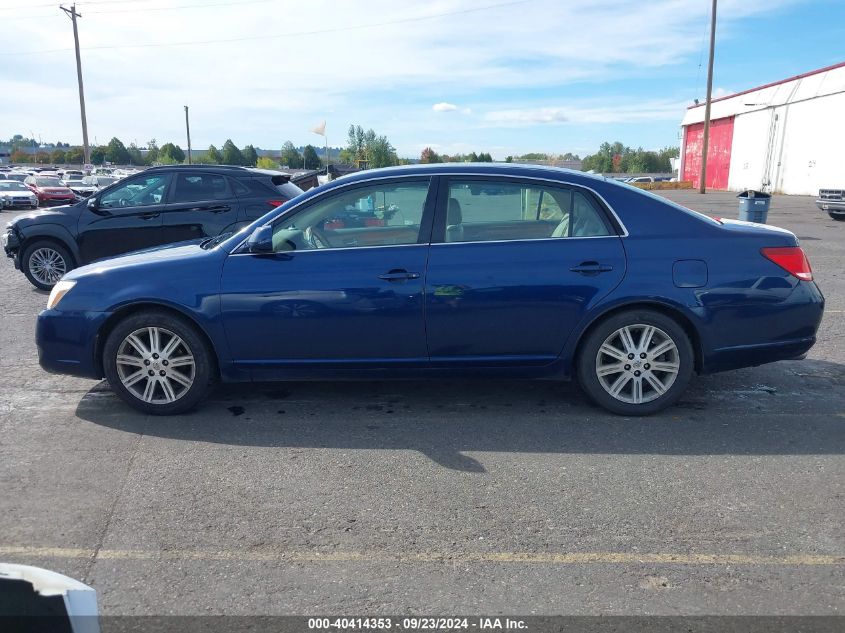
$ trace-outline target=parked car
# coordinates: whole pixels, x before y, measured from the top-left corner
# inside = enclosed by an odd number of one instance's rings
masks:
[[[34,209],[38,207],[38,198],[27,186],[22,183],[15,180],[2,180],[0,183],[0,209],[26,208],[30,208]]]
[[[117,177],[105,175],[91,175],[89,176],[84,176],[82,179],[85,184],[96,190],[104,188],[118,181]]]
[[[90,196],[95,193],[98,189],[96,186],[89,184],[83,179],[66,179],[62,182],[75,194],[75,198],[77,202]]]
[[[36,176],[29,176],[24,180],[24,184],[28,186],[31,191],[35,193],[41,206],[45,206],[62,205],[74,202],[75,198],[72,191],[62,184],[62,181],[56,177],[47,177],[38,175]]]
[[[85,174],[79,170],[75,170],[69,169],[67,170],[62,170],[59,174],[61,178],[66,180],[71,179],[71,180],[82,179]]]
[[[794,234],[771,226],[713,219],[643,191],[573,171],[516,165],[446,164],[368,170],[314,189],[268,213],[234,235],[119,257],[69,272],[54,288],[36,326],[40,363],[46,371],[107,379],[116,393],[134,408],[153,414],[175,414],[195,407],[215,382],[307,379],[465,377],[576,378],[593,400],[610,411],[628,416],[655,413],[680,399],[693,373],[708,373],[803,356],[813,345],[825,302]],[[328,227],[323,220],[341,209],[370,206],[395,209],[391,218],[379,226]],[[477,185],[498,193],[471,195]]]
[[[288,182],[285,174],[241,167],[209,166],[171,166],[153,168],[114,183],[83,201],[50,210],[18,217],[6,227],[5,252],[37,288],[50,289],[63,274],[75,267],[115,255],[168,243],[214,237],[222,233],[236,231],[272,209],[302,193],[300,189]],[[64,189],[73,197],[71,189]]]
[[[17,172],[13,171],[6,173],[6,179],[11,180],[15,180],[23,183],[28,176],[29,175],[23,172]]]
[[[845,189],[820,189],[818,198],[816,202],[817,207],[827,212],[832,219],[839,221],[845,221]]]

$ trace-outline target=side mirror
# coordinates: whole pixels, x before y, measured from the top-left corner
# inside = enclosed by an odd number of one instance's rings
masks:
[[[86,204],[88,209],[92,212],[98,215],[103,216],[108,216],[112,215],[110,211],[100,206],[99,199],[95,197],[88,197]]]
[[[264,225],[255,229],[247,241],[247,246],[250,253],[260,254],[273,253],[273,227],[270,225]]]

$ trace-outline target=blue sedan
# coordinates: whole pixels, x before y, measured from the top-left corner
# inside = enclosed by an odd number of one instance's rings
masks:
[[[177,414],[196,406],[216,382],[454,377],[575,378],[593,401],[617,415],[649,415],[678,401],[694,373],[702,374],[800,357],[813,346],[825,304],[796,236],[782,228],[710,218],[633,187],[577,172],[517,165],[446,164],[367,171],[310,191],[274,210],[233,236],[120,256],[73,270],[55,286],[37,324],[39,362],[47,371],[108,380],[115,392],[133,407],[152,414]]]

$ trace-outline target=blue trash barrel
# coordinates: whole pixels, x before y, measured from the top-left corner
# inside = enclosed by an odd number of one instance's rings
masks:
[[[741,193],[736,197],[739,199],[739,220],[765,224],[766,222],[771,200],[771,195],[767,193],[754,190],[748,190]]]

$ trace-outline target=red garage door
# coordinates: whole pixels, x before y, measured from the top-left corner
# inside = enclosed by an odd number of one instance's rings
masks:
[[[707,188],[718,189],[727,189],[728,183],[734,122],[734,116],[711,120],[707,159],[706,183]],[[703,122],[686,126],[684,166],[683,180],[693,181],[695,187],[699,187],[703,133]]]

